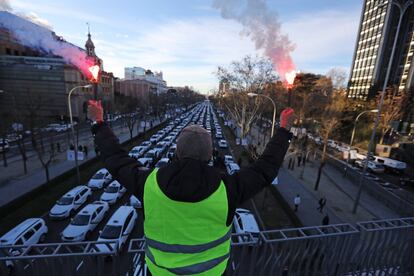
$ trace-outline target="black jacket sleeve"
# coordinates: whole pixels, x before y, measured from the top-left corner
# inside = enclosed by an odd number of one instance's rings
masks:
[[[122,149],[118,139],[108,125],[104,124],[99,124],[92,127],[92,133],[94,134],[95,144],[100,153],[105,166],[112,175],[114,179],[118,180],[128,191],[128,192],[134,194],[143,203],[143,190],[146,178],[150,174],[150,170],[143,166],[133,158],[129,156],[127,152]]]
[[[273,138],[268,143],[262,154],[251,166],[241,169],[239,172],[232,175],[224,175],[223,179],[226,184],[229,202],[229,214],[234,213],[234,211],[240,204],[254,196],[265,187],[271,184],[271,183],[278,174],[279,169],[282,164],[285,155],[289,146],[289,141],[292,135],[289,131],[284,128],[279,128]]]

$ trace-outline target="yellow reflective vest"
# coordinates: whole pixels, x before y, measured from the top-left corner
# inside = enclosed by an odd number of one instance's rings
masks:
[[[157,168],[147,178],[144,189],[144,231],[146,242],[146,264],[153,275],[222,275],[226,268],[230,250],[231,225],[226,227],[228,209],[228,203],[225,185],[222,181],[216,191],[207,198],[198,202],[181,202],[170,199],[161,190],[157,182]]]

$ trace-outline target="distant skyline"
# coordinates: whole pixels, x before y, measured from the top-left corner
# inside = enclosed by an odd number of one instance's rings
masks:
[[[180,0],[170,1],[155,0],[151,1],[136,1],[128,0],[120,2],[92,1],[65,1],[37,0],[36,2],[24,0],[8,1],[14,12],[27,14],[41,19],[42,23],[50,25],[55,32],[74,44],[84,47],[87,36],[87,22],[90,23],[92,36],[98,56],[103,59],[106,71],[114,72],[115,76],[122,78],[124,74],[124,67],[138,66],[157,71],[162,71],[169,86],[178,86],[189,85],[204,93],[218,87],[218,81],[213,73],[219,65],[228,65],[231,61],[240,59],[247,54],[260,55],[249,38],[240,35],[243,26],[234,21],[222,19],[218,11],[212,8],[212,1],[197,0],[189,1]],[[343,68],[349,73],[356,39],[362,6],[362,0],[335,1],[329,0],[317,0],[313,1],[303,0],[273,0],[266,3],[279,14],[283,32],[287,34],[297,47],[292,55],[298,70],[323,74],[333,67]]]

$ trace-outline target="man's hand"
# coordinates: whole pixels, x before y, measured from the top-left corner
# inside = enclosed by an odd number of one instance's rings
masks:
[[[103,122],[103,109],[100,101],[89,100],[88,103],[88,109],[87,116],[92,122],[96,122],[98,123]]]
[[[280,116],[280,126],[288,130],[290,130],[294,120],[294,110],[291,108],[287,108],[283,110]]]

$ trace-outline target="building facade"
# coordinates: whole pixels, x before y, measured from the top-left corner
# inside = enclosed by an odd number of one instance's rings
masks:
[[[144,76],[146,71],[144,68],[140,67],[126,67],[124,70],[124,76],[126,80],[130,80],[138,78],[139,75],[141,77]]]
[[[163,78],[163,74],[160,70],[160,72],[153,72],[150,70],[145,70],[144,68],[140,67],[126,67],[125,70],[124,80],[141,80],[145,82],[143,83],[149,83],[151,87],[151,92],[158,93],[156,94],[163,93],[164,93],[168,91],[167,83],[166,82]]]
[[[365,100],[370,98],[374,98],[381,89],[385,80],[387,70],[389,63],[400,16],[400,9],[389,0],[365,0],[363,6],[357,40],[351,70],[348,91],[348,97]],[[412,57],[414,49],[414,35],[413,31],[414,21],[414,5],[411,5],[404,14],[401,23],[393,61],[391,68],[391,73],[387,86],[394,86],[398,87],[399,91],[411,88],[414,75],[414,69],[412,63]]]
[[[156,92],[156,86],[152,83],[145,80],[137,79],[133,79],[135,80],[119,80],[117,81],[119,86],[119,94],[125,96],[137,99],[144,102],[148,103],[148,101],[150,93],[154,93],[155,90]]]
[[[72,65],[66,63],[62,58],[48,54],[46,55],[20,44],[7,29],[0,27],[0,89],[1,93],[0,100],[0,109],[5,110],[12,107],[18,109],[27,111],[28,109],[39,106],[36,111],[36,115],[49,118],[45,121],[67,120],[69,118],[67,102],[67,96],[70,90],[77,86],[83,86],[91,83],[83,75],[80,70]],[[96,57],[101,67],[101,72],[98,87],[98,97],[102,102],[106,110],[111,111],[114,100],[114,74],[103,71],[103,62],[95,54],[95,48],[89,32],[85,46],[87,54]],[[81,121],[86,118],[87,102],[89,99],[93,99],[93,88],[80,88],[73,93],[71,102],[74,119]]]
[[[0,100],[0,109],[10,111],[10,109],[21,112],[19,115],[46,117],[53,117],[57,119],[67,114],[67,109],[65,89],[65,63],[63,59],[57,58],[0,55],[0,89],[3,91]]]

